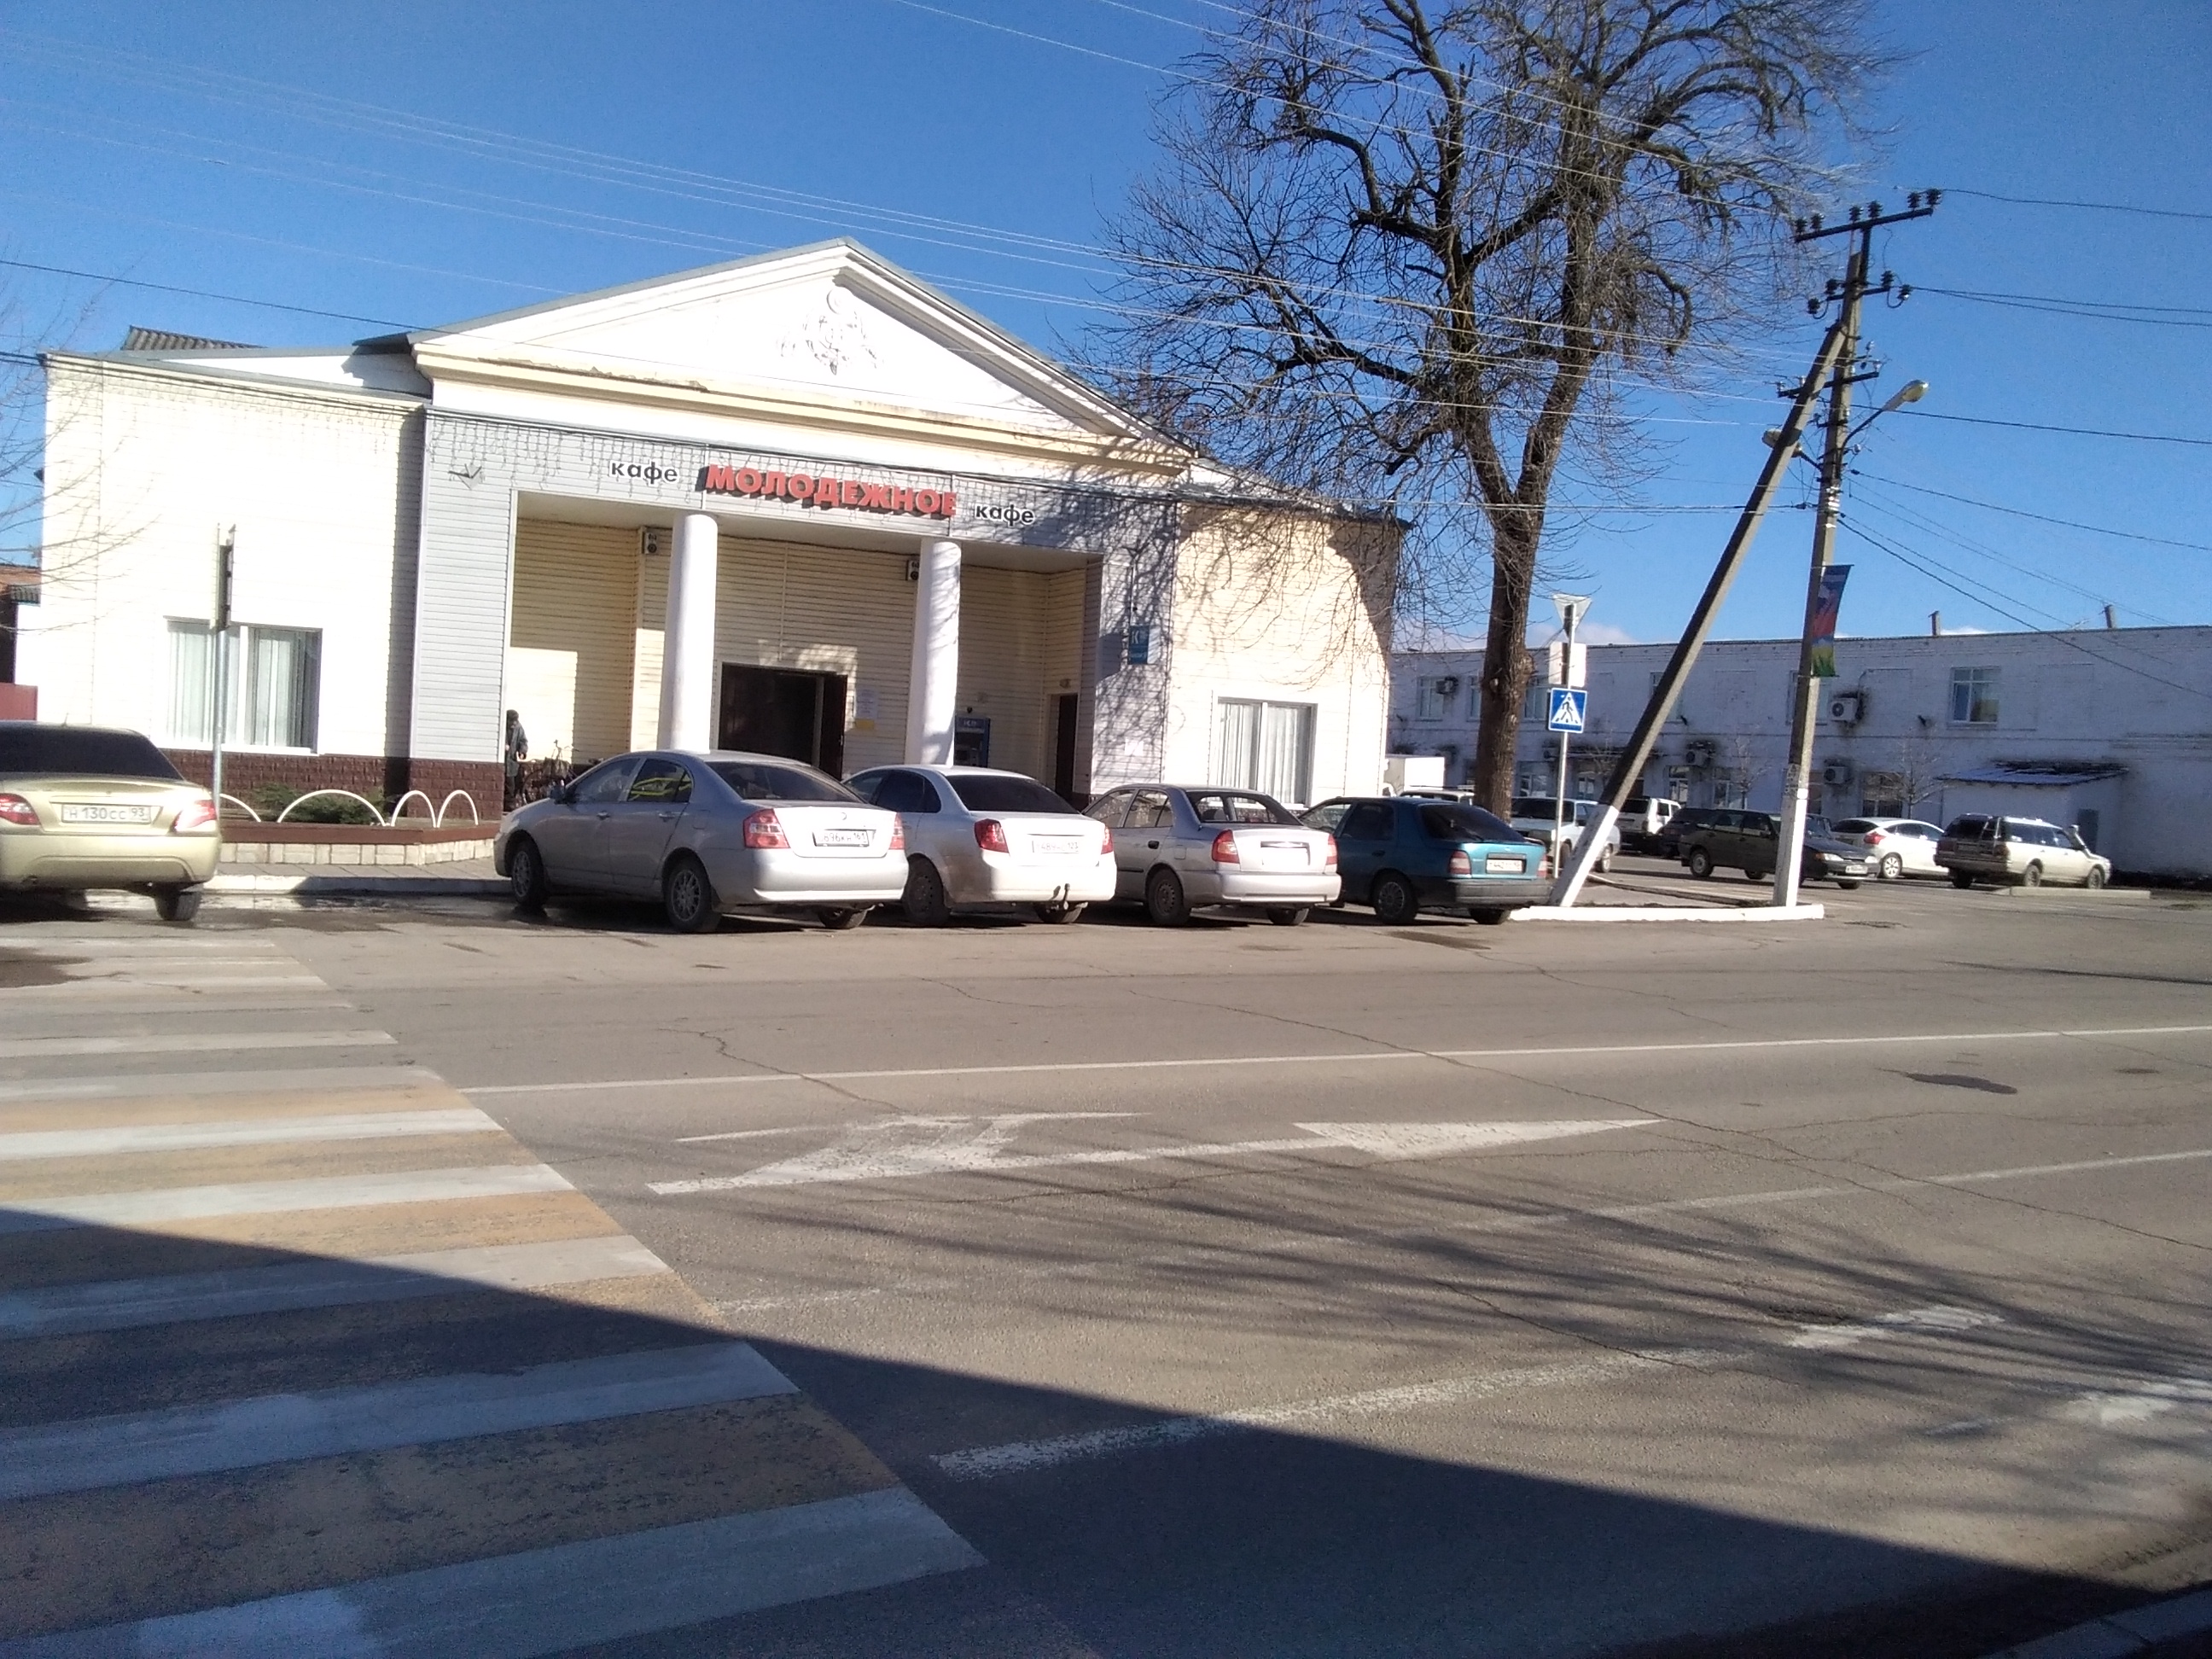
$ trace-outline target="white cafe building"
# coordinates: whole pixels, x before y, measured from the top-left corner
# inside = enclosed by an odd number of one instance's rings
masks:
[[[672,276],[444,327],[322,349],[248,348],[136,330],[122,351],[48,354],[44,533],[35,604],[19,605],[14,679],[35,690],[38,718],[143,729],[203,779],[220,712],[228,788],[345,787],[377,799],[459,788],[495,811],[510,710],[533,756],[584,761],[644,745],[761,749],[843,773],[896,760],[978,762],[1027,772],[1079,799],[1120,782],[1163,777],[1256,786],[1294,802],[1376,786],[1386,738],[1392,525],[1297,499],[1216,468],[980,317],[854,243],[836,241]],[[219,710],[211,629],[220,544],[234,566],[228,683]]]

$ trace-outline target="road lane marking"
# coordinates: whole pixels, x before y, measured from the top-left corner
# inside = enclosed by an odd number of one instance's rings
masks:
[[[1010,1155],[1003,1150],[1015,1127],[1036,1115],[1018,1115],[1012,1118],[896,1118],[855,1127],[834,1146],[734,1176],[648,1183],[648,1190],[660,1195],[958,1174],[995,1174],[1052,1168],[1221,1158],[1344,1149],[1385,1160],[1452,1156],[1495,1147],[1649,1125],[1659,1119],[1430,1124],[1301,1123],[1299,1137]]]
[[[2212,1159],[2212,1147],[1918,1176],[1875,1176],[1843,1184],[1653,1201],[1590,1209],[1565,1210],[1539,1216],[1517,1216],[1459,1224],[1456,1231],[1505,1232],[1534,1230],[1592,1220],[1635,1220],[1649,1216],[1906,1191],[1929,1187],[1964,1187],[2069,1174]]]
[[[88,1129],[0,1133],[0,1162],[268,1144],[331,1142],[414,1136],[504,1133],[495,1121],[478,1109],[465,1106],[383,1113],[353,1113],[204,1122],[123,1126]]]
[[[467,1095],[557,1093],[616,1090],[810,1083],[847,1083],[939,1078],[1388,1062],[1427,1060],[1456,1062],[1495,1060],[1779,1050],[1818,1048],[2194,1035],[2212,1033],[2212,1024],[2142,1027],[2062,1029],[1622,1044],[1590,1044],[1481,1049],[1376,1049],[1352,1052],[810,1072],[760,1072],[752,1073],[477,1085],[459,1090]]]
[[[855,1495],[561,1545],[199,1612],[0,1644],[0,1659],[118,1659],[125,1656],[222,1653],[231,1659],[295,1659],[301,1655],[379,1655],[381,1659],[528,1659],[827,1596],[863,1591],[983,1565],[983,1558],[908,1490],[895,1486]]]
[[[192,1032],[106,1036],[55,1036],[0,1039],[0,1059],[15,1059],[133,1054],[158,1054],[389,1046],[397,1042],[391,1034],[379,1030],[234,1033]]]
[[[114,1330],[262,1314],[420,1298],[483,1288],[522,1291],[670,1273],[669,1267],[634,1237],[614,1235],[540,1243],[468,1247],[360,1259],[289,1262],[269,1267],[65,1285],[0,1295],[0,1340]]]
[[[1218,1413],[1176,1417],[1148,1424],[1082,1432],[936,1455],[930,1461],[945,1476],[963,1481],[990,1480],[1256,1431],[1296,1429],[1349,1417],[1385,1416],[1529,1390],[1607,1382],[1628,1375],[1667,1368],[1707,1369],[1743,1357],[1740,1350],[1683,1347],[1613,1354],[1603,1358],[1495,1371]]]
[[[0,1500],[11,1500],[367,1451],[456,1440],[794,1393],[794,1385],[745,1342],[721,1342],[550,1363],[507,1374],[463,1373],[364,1386],[263,1396],[0,1431]]]
[[[543,1164],[444,1169],[385,1174],[311,1178],[14,1200],[0,1212],[0,1237],[79,1226],[152,1227],[165,1223],[202,1218],[505,1196],[574,1190],[569,1181]]]
[[[1960,1332],[2005,1322],[2001,1316],[1982,1310],[1943,1305],[1883,1314],[1869,1320],[1835,1324],[1802,1324],[1787,1343],[1790,1347],[1828,1352],[1848,1350],[1870,1340],[1886,1340],[1910,1331]]]
[[[209,1072],[167,1072],[0,1082],[0,1103],[140,1097],[220,1094],[261,1094],[298,1091],[340,1092],[362,1089],[445,1087],[439,1074],[425,1066],[403,1066]]]
[[[2063,1414],[2071,1419],[2101,1428],[2146,1426],[2160,1418],[2183,1408],[2212,1407],[2212,1381],[2199,1376],[2152,1380],[2134,1385],[2082,1392],[2069,1401]]]

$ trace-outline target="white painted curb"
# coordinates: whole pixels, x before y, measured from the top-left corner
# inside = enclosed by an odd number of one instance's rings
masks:
[[[2212,1589],[2205,1589],[2106,1616],[1992,1655],[1990,1659],[2124,1659],[2149,1651],[2156,1644],[2212,1631]]]
[[[1825,917],[1825,906],[1816,903],[1784,906],[1754,906],[1705,908],[1682,907],[1595,905],[1564,908],[1547,905],[1524,908],[1510,913],[1513,921],[1567,922],[1676,922],[1728,923],[1818,921]]]

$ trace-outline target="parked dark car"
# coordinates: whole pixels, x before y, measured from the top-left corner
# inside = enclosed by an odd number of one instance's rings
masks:
[[[1771,878],[1777,867],[1780,823],[1775,814],[1729,809],[1709,809],[1704,821],[1680,831],[1680,861],[1698,878],[1710,877],[1717,867],[1737,868],[1753,881]],[[1855,888],[1872,873],[1865,851],[1834,839],[1823,818],[1808,818],[1801,872],[1802,881],[1833,880],[1841,888]],[[1686,811],[1676,822],[1692,816]]]
[[[1653,855],[1670,860],[1680,860],[1685,837],[1702,828],[1709,826],[1722,815],[1722,808],[1684,808],[1650,836],[1644,849]]]
[[[1334,798],[1306,811],[1301,821],[1310,827],[1331,832],[1336,838],[1344,902],[1369,904],[1380,921],[1398,924],[1412,921],[1421,909],[1460,909],[1485,923],[1503,922],[1512,910],[1542,902],[1547,869],[1544,848],[1483,809],[1471,805],[1405,797]]]
[[[1943,831],[1935,850],[1935,863],[1947,872],[1954,886],[1967,889],[1978,880],[2037,887],[2046,883],[2101,888],[2111,880],[2112,861],[2092,850],[2077,830],[2037,818],[1970,813],[1954,819]]]

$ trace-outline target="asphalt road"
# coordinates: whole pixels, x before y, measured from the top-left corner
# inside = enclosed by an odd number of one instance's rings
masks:
[[[976,1652],[1033,1614],[1003,1650],[1127,1656],[1978,1653],[2207,1572],[2212,1528],[2212,899],[1972,893],[1916,884],[1833,894],[1825,923],[1382,927],[1351,911],[1294,930],[1206,921],[1174,933],[1110,918],[1064,929],[979,921],[931,933],[878,925],[850,935],[758,922],[680,938],[629,907],[224,913],[202,924],[268,938],[611,1215],[981,1553],[987,1569],[799,1605],[622,1652]]]

